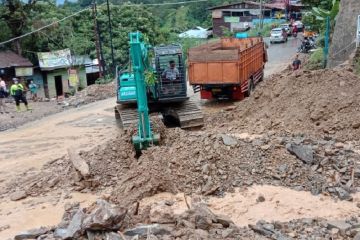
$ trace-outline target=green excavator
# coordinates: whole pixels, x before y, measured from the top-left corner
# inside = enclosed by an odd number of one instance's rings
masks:
[[[115,118],[119,120],[123,128],[127,128],[136,122],[138,125],[137,135],[132,138],[135,149],[139,152],[151,146],[159,143],[160,136],[152,132],[151,124],[149,116],[150,113],[158,113],[166,125],[171,126],[178,126],[184,129],[203,126],[203,114],[195,102],[189,99],[187,94],[186,68],[184,63],[183,54],[181,46],[176,44],[170,45],[163,45],[152,47],[144,41],[144,38],[140,32],[133,32],[129,34],[130,40],[130,66],[128,69],[121,71],[117,68],[117,104],[115,108]]]

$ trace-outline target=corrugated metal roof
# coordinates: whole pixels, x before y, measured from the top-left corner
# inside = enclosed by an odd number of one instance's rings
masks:
[[[7,50],[8,51],[0,51],[0,68],[19,67],[32,67],[33,65],[29,60],[11,51]]]

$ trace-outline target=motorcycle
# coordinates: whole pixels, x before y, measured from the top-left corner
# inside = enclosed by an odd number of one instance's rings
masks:
[[[293,32],[292,35],[295,39],[297,36],[297,32]]]
[[[315,39],[311,39],[313,38],[309,39],[305,39],[303,40],[301,45],[298,50],[299,53],[309,53],[311,49],[316,49]]]

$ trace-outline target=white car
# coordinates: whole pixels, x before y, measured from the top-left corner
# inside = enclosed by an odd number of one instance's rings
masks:
[[[289,24],[282,24],[281,23],[280,28],[286,29],[285,30],[289,36],[291,34],[291,30],[289,26]]]
[[[304,27],[303,23],[300,21],[295,21],[293,24],[293,26],[296,26],[298,30],[298,31],[302,31]]]
[[[275,28],[271,30],[270,43],[281,42],[285,43],[287,40],[287,36],[284,36],[282,28]]]

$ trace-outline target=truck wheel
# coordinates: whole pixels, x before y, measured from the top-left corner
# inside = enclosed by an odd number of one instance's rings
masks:
[[[255,86],[253,81],[252,79],[248,82],[249,86],[248,84],[248,89],[245,93],[245,97],[250,97],[251,94],[254,90]]]

